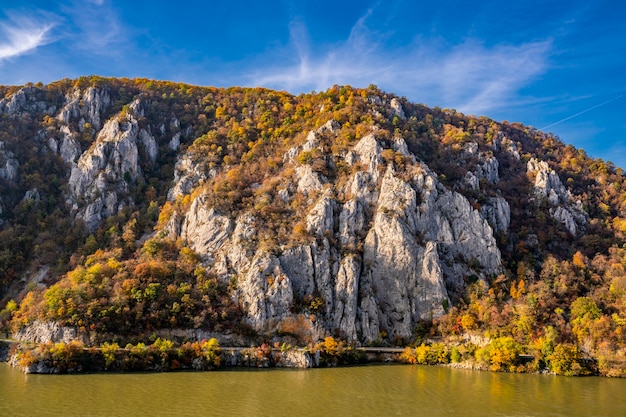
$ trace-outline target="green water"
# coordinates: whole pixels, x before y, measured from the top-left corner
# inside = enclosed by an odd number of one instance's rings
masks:
[[[304,370],[251,370],[141,374],[45,375],[25,375],[3,363],[0,367],[0,416],[322,416],[391,416],[395,415],[456,416],[626,416],[626,379],[579,378],[475,372],[438,367],[396,365]]]

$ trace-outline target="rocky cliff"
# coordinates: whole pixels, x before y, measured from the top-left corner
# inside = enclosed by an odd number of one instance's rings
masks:
[[[545,228],[577,238],[585,233],[591,220],[579,194],[560,180],[556,165],[537,150],[538,140],[554,140],[537,132],[524,138],[516,127],[415,105],[377,90],[338,89],[301,99],[259,89],[226,91],[171,84],[156,86],[146,81],[85,81],[4,91],[0,106],[5,133],[21,123],[32,131],[38,159],[52,158],[65,169],[57,181],[60,207],[71,221],[84,226],[83,255],[125,244],[119,263],[152,251],[142,247],[149,238],[166,240],[193,251],[197,265],[228,289],[228,296],[241,312],[243,322],[258,335],[289,334],[306,341],[334,335],[362,343],[412,339],[421,323],[430,322],[463,301],[468,284],[481,283],[487,287],[497,276],[505,276],[521,259],[538,259],[549,246],[566,253],[569,243],[558,244],[541,240]],[[11,185],[12,194],[30,195],[31,205],[50,198],[55,191],[31,185],[36,168],[17,140],[0,140],[0,180]],[[0,201],[0,226],[8,230],[16,223],[19,198],[3,194]],[[65,339],[71,330],[39,324],[51,341],[58,332]],[[521,252],[519,242],[537,240],[531,251]],[[69,279],[60,272],[39,286]],[[120,279],[119,289],[132,278],[118,274],[109,279]],[[19,336],[35,340],[43,336],[31,337],[32,327]],[[48,315],[71,325],[59,312]],[[527,220],[538,218],[543,216],[535,227]],[[25,282],[33,268],[23,269]],[[147,296],[132,296],[143,304]]]

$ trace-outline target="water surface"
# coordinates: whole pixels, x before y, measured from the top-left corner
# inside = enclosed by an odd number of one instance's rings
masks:
[[[255,370],[130,374],[49,375],[26,375],[2,363],[0,369],[0,416],[318,416],[322,415],[345,416],[536,416],[626,416],[626,380],[595,377],[579,378],[479,372],[438,367],[392,365],[300,370]]]

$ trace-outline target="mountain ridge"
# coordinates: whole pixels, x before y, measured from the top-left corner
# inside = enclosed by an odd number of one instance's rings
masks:
[[[586,354],[597,357],[602,348],[615,356],[623,352],[624,278],[612,265],[621,264],[625,212],[623,171],[533,128],[417,105],[371,86],[365,89],[337,85],[325,92],[297,95],[256,88],[215,88],[156,81],[86,77],[49,84],[0,88],[0,164],[2,232],[3,320],[24,337],[33,323],[52,322],[75,329],[75,335],[92,344],[115,337],[136,341],[156,331],[216,334],[228,339],[287,337],[305,343],[331,335],[359,343],[408,343],[429,334],[455,334],[485,331],[497,335],[511,334],[525,346],[546,336],[549,327],[558,329],[555,341],[587,348]],[[584,297],[592,300],[602,313],[580,327],[571,304]],[[555,284],[556,269],[576,268],[564,289]],[[608,347],[592,337],[602,317],[609,317],[602,334],[612,341]],[[506,326],[496,333],[486,312],[496,307]],[[542,302],[555,308],[543,313],[537,309]]]

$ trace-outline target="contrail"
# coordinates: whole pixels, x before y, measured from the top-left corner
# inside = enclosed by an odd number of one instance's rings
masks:
[[[623,97],[622,93],[620,95],[616,97],[586,109],[553,123],[539,129],[537,130],[544,130],[576,117],[602,106],[612,102],[619,99]]]

